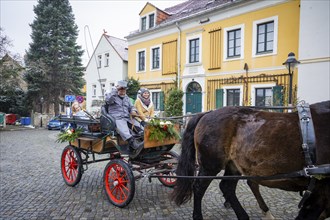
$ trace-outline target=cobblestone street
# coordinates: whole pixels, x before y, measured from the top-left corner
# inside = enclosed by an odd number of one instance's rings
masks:
[[[126,208],[119,208],[112,205],[108,200],[103,189],[102,176],[107,162],[100,162],[89,165],[80,182],[76,187],[70,187],[65,184],[61,175],[60,164],[60,158],[62,151],[66,144],[60,144],[55,142],[58,131],[49,131],[45,129],[27,129],[15,131],[0,131],[0,181],[0,219],[140,219],[192,219],[192,202],[178,207],[167,198],[172,190],[162,185],[157,179],[153,179],[151,183],[146,178],[137,181],[134,198]],[[261,192],[273,215],[278,219],[294,219],[298,212],[298,205],[300,198],[299,193],[289,192],[261,187]],[[237,219],[232,209],[227,209],[223,206],[224,200],[218,186],[219,180],[214,180],[207,191],[203,201],[203,211],[204,219]],[[237,192],[239,199],[252,219],[262,219],[263,215],[245,181],[239,181]]]

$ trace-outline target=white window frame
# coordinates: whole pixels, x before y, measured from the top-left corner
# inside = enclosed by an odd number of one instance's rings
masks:
[[[102,54],[98,54],[100,55],[97,55],[98,60],[97,65],[98,68],[101,68],[102,66]]]
[[[159,93],[163,91],[160,89],[155,89],[153,90],[149,90],[150,92],[150,100],[153,100],[152,96],[154,92],[155,93]],[[154,104],[155,112],[155,116],[159,116],[160,110],[156,110],[156,106]]]
[[[154,18],[153,27],[151,27],[152,28],[154,28],[156,26],[156,22],[157,16],[156,11],[154,11],[147,13],[140,17],[140,26],[139,30],[142,31],[145,31],[141,29],[143,28],[142,27],[142,19],[145,18],[146,18],[146,28],[145,30],[146,30],[150,29],[150,18],[149,16],[152,14],[154,14]]]
[[[161,46],[163,45],[156,45],[150,48],[150,71],[157,71],[161,69],[162,59],[162,48]],[[152,50],[157,48],[158,48],[159,48],[159,68],[153,68],[153,55]]]
[[[243,100],[243,85],[238,85],[240,86],[224,86],[222,87],[223,91],[223,106],[227,106],[227,90],[230,89],[239,89],[240,91],[240,101],[239,99],[240,106],[242,106]]]
[[[197,35],[192,35],[186,38],[186,65],[200,65],[202,62],[202,34],[195,34]],[[190,63],[189,61],[190,51],[190,40],[194,40],[192,39],[199,39],[199,62],[194,63]]]
[[[104,58],[105,62],[104,66],[107,67],[109,66],[109,63],[110,59],[109,61],[110,55],[110,53],[105,53]]]
[[[271,17],[259,20],[253,22],[253,26],[252,49],[252,57],[260,57],[265,56],[276,55],[277,53],[278,35],[278,16],[274,16],[272,17]],[[269,22],[270,22],[273,21],[274,23],[274,36],[273,45],[273,51],[272,53],[258,54],[257,53],[256,46],[257,48],[257,26],[262,23]]]
[[[146,72],[147,67],[146,66],[147,55],[146,51],[147,52],[146,48],[142,48],[144,49],[140,49],[136,51],[136,73],[142,73]],[[143,52],[143,50],[145,54],[144,65],[144,70],[140,71],[142,70],[139,70],[139,52]]]
[[[92,84],[92,97],[96,97],[97,93],[96,90],[97,92],[97,85],[96,84]]]
[[[147,22],[148,26],[147,24],[147,29],[150,29],[150,16],[151,15],[153,14],[154,16],[153,27],[151,27],[152,28],[154,28],[156,24],[156,11],[154,11],[152,12],[147,14]]]
[[[270,83],[272,84],[251,84],[251,93],[250,95],[251,99],[251,103],[254,107],[256,105],[255,100],[255,90],[258,88],[265,88],[269,87],[271,88],[277,85],[274,83]],[[273,98],[273,93],[272,96]]]
[[[144,16],[141,16],[140,19],[140,26],[139,30],[142,31],[144,31],[148,29],[148,18],[145,14]],[[144,30],[142,28],[142,21],[144,17],[146,20],[146,26]]]
[[[224,47],[223,53],[223,57],[224,57],[223,61],[227,61],[238,60],[244,59],[244,45],[245,39],[244,35],[245,31],[245,26],[244,24],[240,24],[235,26],[224,28],[224,37],[223,35],[224,42],[223,42],[224,44],[223,49]],[[228,41],[228,32],[232,31],[233,30],[237,30],[235,29],[240,29],[241,31],[241,52],[240,57],[228,58],[227,54],[228,44],[227,39]]]
[[[104,96],[106,92],[106,87],[105,83],[101,83],[101,90],[102,94],[100,94]]]

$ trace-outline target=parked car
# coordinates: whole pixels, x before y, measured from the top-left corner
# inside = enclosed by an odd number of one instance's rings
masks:
[[[66,122],[61,122],[60,123],[59,118],[60,117],[56,116],[52,118],[51,119],[47,124],[48,131],[49,130],[61,130],[61,131],[65,129],[67,127],[68,123]]]

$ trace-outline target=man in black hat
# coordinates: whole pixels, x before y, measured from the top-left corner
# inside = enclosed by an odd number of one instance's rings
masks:
[[[131,123],[142,130],[143,129],[137,121],[130,119],[130,115],[137,115],[137,111],[130,101],[129,97],[126,95],[127,85],[127,81],[118,81],[118,85],[109,93],[104,94],[106,96],[105,100],[108,105],[108,111],[116,120],[116,124],[117,130],[120,135],[123,139],[129,143],[132,153],[133,157],[136,157],[142,150],[144,145],[143,141],[139,143],[131,134],[127,122]]]

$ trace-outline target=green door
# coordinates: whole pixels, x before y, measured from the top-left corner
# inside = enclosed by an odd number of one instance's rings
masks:
[[[188,85],[186,93],[186,112],[195,113],[201,112],[202,110],[202,90],[200,85],[196,82],[192,82]]]

